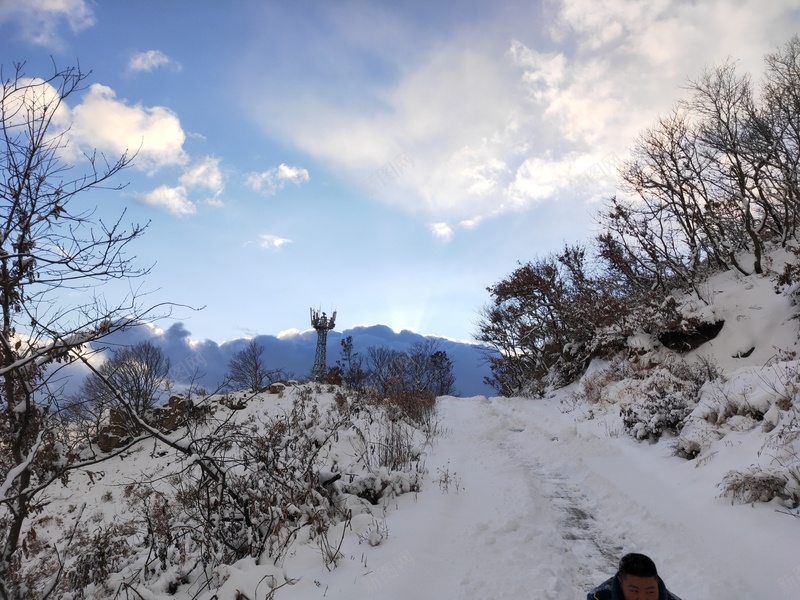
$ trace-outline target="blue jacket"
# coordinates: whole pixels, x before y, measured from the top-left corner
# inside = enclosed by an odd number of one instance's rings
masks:
[[[588,593],[587,600],[624,600],[623,592],[619,582],[618,575],[616,575]],[[659,600],[682,600],[667,590],[663,581],[659,576],[658,588],[659,586]]]

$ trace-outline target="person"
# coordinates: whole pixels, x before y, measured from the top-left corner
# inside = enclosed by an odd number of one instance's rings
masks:
[[[587,600],[681,600],[678,596],[668,591],[663,581],[658,574],[655,563],[646,555],[635,553],[629,553],[622,557],[619,564],[619,569],[615,575],[588,593]]]

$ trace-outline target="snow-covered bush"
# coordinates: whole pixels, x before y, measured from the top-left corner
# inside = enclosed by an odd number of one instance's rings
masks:
[[[694,458],[711,452],[714,445],[733,435],[743,436],[757,429],[768,433],[753,463],[746,468],[730,470],[720,484],[723,495],[730,496],[733,501],[742,503],[765,502],[777,498],[790,506],[797,506],[800,501],[800,378],[797,360],[781,360],[782,356],[766,368],[756,369],[742,369],[733,373],[725,380],[718,380],[704,387],[699,401],[687,420],[676,445],[676,453],[687,458]]]
[[[621,381],[632,372],[629,361],[621,355],[617,355],[610,362],[602,361],[594,361],[590,366],[585,375],[581,378],[578,386],[573,394],[577,400],[587,402],[592,405],[612,401],[611,395],[614,384]]]
[[[767,439],[764,446],[763,453],[786,478],[786,482],[783,493],[791,499],[795,507],[800,504],[800,404],[795,397],[795,405],[790,410],[784,411],[780,415],[778,424]]]
[[[108,584],[109,575],[119,570],[129,559],[133,551],[127,540],[133,531],[130,524],[116,524],[98,527],[93,533],[89,533],[85,524],[78,533],[76,544],[81,549],[69,563],[61,583],[60,591],[66,592],[71,600],[76,600],[97,595],[110,595],[113,591]]]
[[[666,391],[664,396],[649,398],[621,409],[625,430],[637,439],[657,439],[666,431],[676,433],[691,410],[689,401],[683,391],[679,390]]]
[[[342,390],[323,394],[314,385],[292,388],[282,399],[265,401],[258,395],[247,396],[242,402],[221,404],[205,420],[169,434],[160,434],[152,450],[139,453],[157,460],[146,461],[148,472],[124,488],[124,509],[98,501],[98,526],[82,523],[74,528],[73,538],[92,550],[69,556],[56,597],[63,599],[107,598],[119,593],[141,598],[189,589],[193,595],[224,585],[228,566],[244,560],[279,565],[296,544],[315,544],[327,568],[334,568],[341,557],[339,533],[335,541],[327,539],[330,529],[336,526],[344,532],[354,515],[372,515],[377,503],[381,512],[391,497],[420,490],[424,474],[423,449],[435,433],[435,403],[426,396],[375,402],[364,396]],[[44,561],[32,560],[21,569],[22,585],[41,590],[44,575],[53,571],[33,568]],[[122,511],[124,519],[103,522],[103,510]],[[30,544],[31,551],[45,552],[44,548]]]
[[[363,532],[358,534],[359,543],[365,542],[369,545],[374,547],[380,545],[383,541],[387,539],[389,535],[388,528],[385,521],[380,522],[374,519],[373,521]]]
[[[770,412],[775,412],[779,421],[766,440],[760,452],[765,464],[751,466],[747,472],[732,471],[728,473],[722,483],[724,493],[741,502],[766,502],[778,497],[788,506],[794,508],[800,505],[800,414],[795,406],[783,412],[775,404]]]
[[[637,398],[631,403],[620,408],[625,430],[637,439],[657,439],[665,432],[676,434],[680,432],[685,421],[692,411],[697,401],[698,393],[708,377],[715,374],[706,363],[691,363],[677,360],[666,362],[661,366],[645,372],[647,376],[636,385]]]
[[[733,372],[725,378],[711,381],[700,390],[698,402],[687,419],[676,445],[676,454],[692,459],[710,448],[713,443],[732,432],[747,431],[760,426],[766,431],[771,431],[779,424],[782,412],[796,405],[798,396],[797,361],[783,361],[772,364],[768,369],[755,370],[748,368]]]
[[[425,444],[430,443],[438,432],[435,420],[435,398],[430,398],[426,392],[394,394],[380,402],[376,396],[357,396],[350,429],[347,433],[356,461],[354,467],[341,479],[342,492],[355,495],[374,504],[387,496],[419,491],[424,470],[422,451]]]
[[[757,502],[768,502],[775,498],[780,498],[789,506],[793,508],[800,504],[800,490],[796,485],[792,485],[792,480],[786,473],[776,469],[765,469],[753,466],[745,472],[737,471],[728,471],[720,485],[723,490],[722,495],[731,497],[732,503],[736,502],[751,504]]]

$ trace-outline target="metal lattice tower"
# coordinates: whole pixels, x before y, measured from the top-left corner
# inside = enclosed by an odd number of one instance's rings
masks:
[[[316,351],[314,363],[312,370],[312,380],[319,381],[324,380],[327,372],[326,361],[326,352],[327,332],[335,328],[336,310],[329,319],[325,313],[310,309],[311,324],[316,331],[318,335]]]

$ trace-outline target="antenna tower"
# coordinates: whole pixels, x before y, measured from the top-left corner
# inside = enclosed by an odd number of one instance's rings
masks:
[[[314,364],[312,370],[312,380],[316,381],[320,381],[324,380],[327,372],[326,361],[326,352],[327,332],[335,328],[336,310],[329,319],[324,312],[316,311],[310,308],[311,325],[317,332],[318,336]]]

